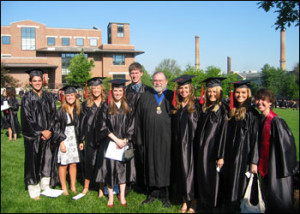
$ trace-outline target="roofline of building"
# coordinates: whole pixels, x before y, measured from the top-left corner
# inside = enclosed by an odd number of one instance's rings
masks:
[[[86,53],[132,53],[136,55],[143,54],[144,52],[145,51],[141,51],[126,49],[105,49],[93,48],[69,47],[70,48],[65,49],[67,48],[52,48],[50,49],[46,48],[38,49],[35,51],[40,52],[56,52],[60,53],[67,52],[81,52],[82,48]]]
[[[3,63],[3,66],[6,68],[32,68],[30,67],[35,68],[37,67],[42,68],[55,68],[59,67],[57,65],[53,65],[45,63]]]

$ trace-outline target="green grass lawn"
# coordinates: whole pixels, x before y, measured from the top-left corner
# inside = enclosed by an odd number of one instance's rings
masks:
[[[122,207],[115,196],[115,205],[112,209],[107,207],[107,198],[97,198],[98,190],[92,190],[83,198],[76,201],[71,199],[74,195],[70,190],[70,196],[61,196],[57,198],[49,198],[42,196],[40,200],[36,201],[30,199],[28,193],[25,189],[24,178],[24,144],[22,134],[16,141],[8,141],[7,130],[1,130],[1,213],[102,213],[106,212],[117,213],[177,213],[180,208],[180,204],[174,202],[170,208],[164,208],[160,200],[155,200],[152,204],[143,206],[141,202],[146,199],[146,195],[131,191],[127,197],[126,197],[128,205],[126,208]],[[299,111],[295,111],[287,109],[276,109],[274,110],[281,118],[285,119],[288,125],[294,134],[297,147],[297,157],[299,161]],[[83,189],[82,181],[78,173],[77,190],[80,193]]]

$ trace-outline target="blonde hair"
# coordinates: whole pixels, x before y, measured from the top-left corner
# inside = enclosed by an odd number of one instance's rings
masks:
[[[121,101],[121,107],[123,107],[124,111],[124,115],[130,112],[130,109],[127,103],[127,100],[125,94],[125,90],[123,87],[123,95]],[[109,114],[113,115],[117,113],[119,114],[119,113],[115,106],[115,102],[113,94],[112,94],[109,106],[110,106]]]
[[[222,104],[222,92],[223,94],[221,86],[215,86],[216,90],[216,101],[214,105],[214,108],[211,110],[214,112],[218,111],[220,107]],[[208,89],[206,89],[205,93],[205,97],[204,104],[202,106],[202,111],[205,112],[206,112],[206,111],[213,103],[209,100],[208,95]]]
[[[195,90],[192,84],[187,84],[189,85],[190,93],[187,98],[188,100],[188,109],[187,109],[189,113],[195,112],[197,110],[195,109],[194,92]],[[182,98],[179,93],[179,90],[180,86],[177,86],[177,90],[175,99],[176,103],[174,107],[174,110],[172,110],[172,114],[176,114],[179,109],[181,108],[181,104]]]
[[[92,85],[88,91],[87,102],[87,107],[92,107],[94,105],[95,97],[93,95],[92,91],[92,87],[95,87],[93,86]],[[101,86],[101,102],[104,102],[106,98],[106,95],[103,84],[99,85]]]
[[[239,121],[244,119],[247,111],[247,107],[251,105],[251,96],[252,98],[251,89],[249,88],[247,88],[247,100],[240,106],[238,106],[238,104],[234,98],[234,108],[231,109],[229,113],[229,120],[230,120],[234,117],[236,121]],[[236,90],[235,88],[234,92],[234,94]]]
[[[71,112],[70,106],[67,102],[66,100],[66,96],[64,96],[63,102],[61,108],[61,109],[67,113],[71,114],[74,112]],[[75,104],[76,114],[79,115],[80,113],[81,108],[80,101],[79,101],[77,93],[72,93],[75,94],[75,99],[76,97]]]

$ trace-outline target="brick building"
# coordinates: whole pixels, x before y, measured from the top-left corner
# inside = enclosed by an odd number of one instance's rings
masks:
[[[1,26],[1,62],[13,77],[19,80],[22,86],[28,85],[28,74],[25,73],[26,70],[34,68],[41,68],[47,72],[48,78],[48,88],[61,88],[65,81],[65,77],[68,72],[68,67],[72,58],[81,52],[82,48],[89,61],[93,58],[95,66],[90,73],[92,77],[98,76],[102,77],[121,78],[129,79],[128,72],[128,68],[131,63],[135,61],[135,56],[145,52],[135,50],[135,46],[130,44],[130,27],[128,23],[108,23],[107,30],[108,40],[107,44],[102,44],[102,31],[96,27],[91,29],[58,28],[50,27],[46,27],[46,25],[29,20],[11,23],[10,26]]]

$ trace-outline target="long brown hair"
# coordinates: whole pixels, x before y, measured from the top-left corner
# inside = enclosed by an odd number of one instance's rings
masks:
[[[194,92],[195,90],[192,84],[188,84],[189,86],[190,93],[187,98],[188,100],[188,109],[187,109],[189,113],[195,112],[196,110],[194,104],[195,104],[194,97]],[[181,107],[182,98],[179,93],[179,90],[180,86],[177,86],[176,98],[175,99],[176,103],[173,110],[172,109],[172,114],[176,114],[177,112]]]
[[[93,95],[92,91],[92,87],[93,87],[95,86],[91,86],[88,92],[87,101],[87,107],[92,107],[94,105],[95,97]],[[101,83],[100,87],[101,85],[101,102],[104,102],[106,98],[106,94],[104,88],[104,87]]]
[[[67,113],[72,114],[71,109],[70,111],[70,106],[67,102],[66,100],[66,96],[64,96],[63,102],[61,107],[63,111],[65,111]],[[72,93],[75,94],[75,98],[76,98],[75,102],[75,106],[74,106],[76,110],[76,114],[79,115],[80,115],[81,106],[80,103],[77,93]]]
[[[239,106],[234,97],[234,108],[231,109],[229,113],[229,120],[230,120],[234,117],[236,121],[243,120],[245,117],[247,110],[247,109],[251,104],[251,96],[252,98],[251,89],[249,88],[247,88],[247,94],[248,96],[246,101],[240,106]],[[235,88],[234,92],[234,94],[236,90]]]
[[[124,115],[130,112],[130,109],[127,103],[127,100],[125,95],[125,91],[124,87],[122,87],[123,91],[123,95],[121,101],[121,107],[123,107],[124,111]],[[110,106],[110,109],[109,114],[113,115],[117,113],[119,114],[118,110],[116,109],[115,104],[114,96],[112,95],[109,106]],[[113,88],[112,89],[113,91]]]
[[[214,105],[214,108],[211,110],[214,112],[218,111],[218,110],[222,104],[222,96],[223,94],[221,86],[215,86],[216,90],[216,101]],[[205,112],[206,112],[207,109],[211,106],[212,102],[209,100],[208,95],[208,89],[206,89],[205,93],[205,97],[204,104],[202,106],[202,111]]]

